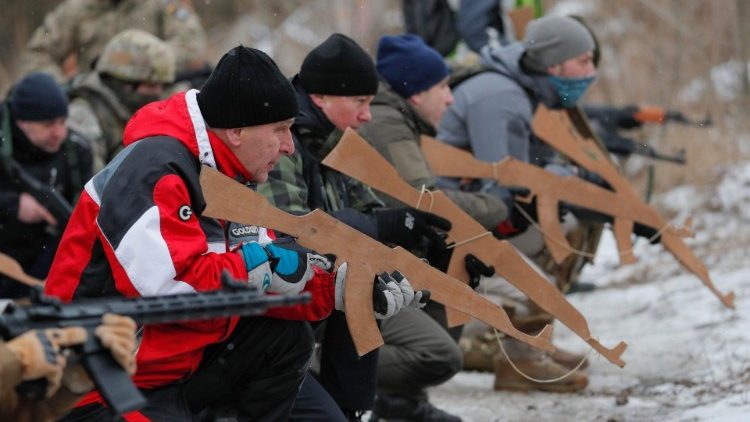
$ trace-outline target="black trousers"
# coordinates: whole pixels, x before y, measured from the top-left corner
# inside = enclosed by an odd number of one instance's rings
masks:
[[[224,342],[210,346],[205,351],[200,367],[193,376],[181,383],[172,384],[162,389],[143,391],[149,400],[147,407],[141,410],[140,414],[150,420],[167,422],[193,420],[191,415],[209,409],[229,408],[237,411],[239,420],[266,421],[282,421],[287,419],[306,372],[313,348],[312,331],[308,323],[259,317],[241,318],[232,335]],[[66,421],[114,421],[102,404],[94,404],[76,409],[62,420]]]
[[[296,422],[347,422],[347,418],[343,413],[341,409],[331,396],[320,384],[309,371],[303,382],[294,404],[289,420]]]
[[[335,311],[326,319],[324,335],[321,344],[322,349],[320,371],[318,378],[320,383],[342,409],[353,410],[368,410],[373,408],[376,389],[376,372],[378,357],[378,351],[374,350],[360,357],[357,352],[350,334],[344,312]]]

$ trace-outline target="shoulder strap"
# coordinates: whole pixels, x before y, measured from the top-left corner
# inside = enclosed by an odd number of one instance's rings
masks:
[[[489,72],[494,72],[499,73],[493,68],[481,65],[475,65],[471,66],[454,67],[449,77],[449,85],[452,90],[458,87],[459,85],[472,77],[482,73]]]
[[[78,153],[79,152],[75,145],[76,141],[71,139],[78,134],[74,134],[69,128],[68,137],[64,142],[65,152],[66,172],[68,176],[68,181],[70,189],[71,199],[72,199],[71,203],[76,204],[80,191],[84,188],[84,183],[81,172]]]
[[[0,122],[0,164],[2,167],[3,172],[10,176],[12,167],[11,163],[13,150],[12,141],[12,133],[10,127],[10,115],[7,103],[7,101],[2,103],[2,108],[0,111],[0,118],[3,122]]]

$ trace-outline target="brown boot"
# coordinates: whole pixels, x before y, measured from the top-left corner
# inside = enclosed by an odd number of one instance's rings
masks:
[[[514,365],[527,376],[542,380],[548,380],[558,378],[564,375],[569,374],[564,378],[554,382],[542,383],[529,380],[518,373],[511,365],[507,358],[500,352],[494,361],[495,376],[494,389],[499,390],[528,391],[534,390],[564,393],[570,393],[582,390],[588,385],[588,378],[585,371],[579,370],[574,371],[557,363],[548,355],[514,339],[504,339],[503,345]]]
[[[471,338],[463,338],[459,341],[459,345],[463,352],[463,370],[476,371],[492,373],[494,369],[493,359],[499,351],[499,346],[497,340],[493,331],[489,331]]]
[[[580,362],[581,366],[577,369],[586,369],[588,366],[588,360],[584,354],[578,354],[567,351],[561,348],[557,347],[555,351],[549,355],[551,359],[562,366],[571,369],[576,368]]]

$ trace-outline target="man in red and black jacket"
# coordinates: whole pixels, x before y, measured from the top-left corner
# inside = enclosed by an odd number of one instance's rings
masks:
[[[126,148],[87,183],[65,233],[48,279],[46,292],[66,300],[114,295],[143,296],[214,290],[221,286],[220,275],[223,270],[273,293],[312,291],[312,304],[270,310],[264,317],[220,319],[189,323],[145,326],[137,357],[138,369],[133,379],[150,401],[145,409],[125,416],[125,420],[190,420],[191,412],[224,407],[236,409],[240,417],[255,420],[282,420],[287,417],[305,372],[314,343],[308,321],[322,319],[341,305],[345,270],[333,273],[333,262],[290,241],[262,244],[250,241],[230,250],[227,243],[227,223],[202,216],[205,204],[199,183],[200,168],[207,165],[241,182],[262,181],[282,156],[295,152],[289,129],[298,110],[293,88],[268,56],[257,50],[240,46],[226,53],[200,92],[192,90],[146,106],[136,113],[126,127],[123,138]],[[111,420],[98,393],[85,397],[67,420]],[[379,299],[388,292],[378,292],[374,297]]]

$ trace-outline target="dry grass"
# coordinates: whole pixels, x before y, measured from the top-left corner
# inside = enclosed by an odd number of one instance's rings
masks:
[[[598,80],[587,97],[590,102],[620,105],[635,103],[659,105],[680,110],[697,120],[710,113],[715,124],[710,130],[671,124],[665,127],[651,127],[639,132],[635,132],[635,136],[661,150],[673,152],[685,147],[689,165],[679,166],[660,162],[656,164],[656,190],[661,191],[682,183],[705,185],[715,181],[717,165],[750,158],[750,151],[740,143],[748,131],[748,110],[742,106],[743,97],[733,100],[724,100],[710,82],[697,101],[687,101],[677,96],[688,84],[697,79],[710,80],[712,71],[722,64],[738,58],[738,21],[735,0],[643,0],[595,1],[580,0],[575,2],[567,1],[548,1],[546,6],[565,10],[574,5],[589,6],[586,18],[598,36],[603,49],[603,57]]]

